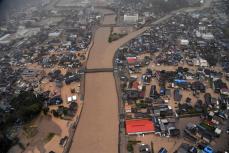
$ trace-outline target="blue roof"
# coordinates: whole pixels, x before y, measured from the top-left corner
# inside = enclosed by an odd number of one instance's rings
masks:
[[[161,148],[158,153],[167,153],[167,150],[165,148]]]
[[[211,147],[207,146],[204,148],[204,152],[207,153],[213,153],[213,149]]]
[[[175,82],[179,83],[183,83],[188,82],[186,80],[182,80],[176,79]]]

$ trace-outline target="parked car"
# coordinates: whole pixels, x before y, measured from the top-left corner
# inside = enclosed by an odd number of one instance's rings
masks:
[[[168,152],[165,148],[161,148],[158,153],[168,153]]]

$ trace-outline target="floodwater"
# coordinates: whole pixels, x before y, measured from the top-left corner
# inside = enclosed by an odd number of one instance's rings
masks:
[[[74,137],[70,153],[118,153],[118,101],[117,94],[115,88],[115,82],[112,73],[95,73],[93,74],[86,74],[85,98],[84,103],[83,110],[81,114],[80,120]],[[121,46],[126,43],[130,40],[136,37],[145,31],[149,27],[145,27],[139,30],[130,33],[126,36],[118,40],[108,44],[108,39],[110,32],[110,27],[101,27],[95,32],[94,42],[93,46],[90,52],[87,64],[87,68],[112,68],[113,64],[112,62],[115,51]],[[115,23],[114,18],[110,19],[110,18],[105,17],[103,23],[110,24]],[[154,23],[154,24],[164,21],[172,15],[168,15]],[[161,144],[164,142],[158,142]],[[171,145],[173,148],[174,144]]]
[[[85,95],[83,110],[74,136],[72,145],[69,153],[118,153],[118,130],[119,126],[118,115],[118,101],[113,73],[94,73],[86,74]],[[110,27],[101,27],[96,31],[94,39],[94,44],[90,52],[87,64],[87,68],[112,68],[113,64],[112,62],[114,54],[118,47],[119,47],[144,31],[146,29],[142,29],[129,34],[125,37],[112,43],[108,43],[108,39],[110,32]]]
[[[96,31],[94,39],[94,43],[92,48],[89,54],[89,58],[87,64],[87,68],[100,68],[105,66],[105,68],[107,64],[112,58],[112,54],[110,58],[110,56],[106,56],[105,53],[107,52],[106,49],[109,46],[108,39],[110,32],[110,28],[108,27],[102,27],[104,28],[100,28]]]
[[[76,132],[74,136],[74,140],[71,148],[70,153],[118,153],[118,108],[117,104],[118,102],[116,93],[115,84],[112,73],[92,73],[86,75],[86,83],[85,90],[86,88],[85,96],[85,100],[79,123]]]
[[[112,15],[114,14],[110,15],[105,15],[104,18],[103,25],[108,25],[117,23],[115,22],[116,16],[117,15]]]
[[[108,39],[110,32],[110,28],[108,27],[100,27],[96,32],[94,40],[94,44],[90,52],[88,62],[87,64],[87,68],[91,69],[92,68],[111,68],[113,67],[113,63],[112,62],[115,51],[121,46],[126,43],[133,38],[134,38],[146,30],[148,28],[143,28],[139,30],[132,32],[126,36],[118,40],[111,43],[108,43]]]

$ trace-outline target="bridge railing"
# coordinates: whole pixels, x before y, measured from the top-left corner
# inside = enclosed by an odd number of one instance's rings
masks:
[[[95,69],[97,68],[93,69],[87,69],[87,68],[83,71],[86,73],[94,73],[107,72],[113,72],[113,68],[99,68]]]

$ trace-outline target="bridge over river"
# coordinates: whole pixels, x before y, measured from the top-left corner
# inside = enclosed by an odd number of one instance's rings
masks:
[[[112,68],[96,68],[94,69],[86,69],[82,72],[87,73],[99,73],[108,72],[112,72],[115,70]]]
[[[85,74],[85,93],[84,104],[83,108],[77,128],[74,136],[72,145],[69,153],[118,153],[119,121],[118,104],[118,100],[116,90],[115,82],[113,74],[113,57],[116,50],[123,44],[127,42],[131,39],[142,33],[145,29],[138,30],[112,43],[108,43],[108,39],[110,32],[110,27],[101,27],[95,32],[94,43],[90,51],[89,58],[87,62],[87,68],[84,70]],[[107,23],[109,21],[104,21]],[[112,23],[115,21],[111,21]]]
[[[110,32],[111,27],[107,26],[101,27],[96,31],[94,39],[94,44],[90,51],[89,57],[87,62],[87,66],[85,77],[85,96],[83,108],[77,128],[74,136],[72,145],[69,153],[118,153],[119,133],[119,121],[118,104],[118,100],[113,72],[113,57],[117,49],[121,46],[126,43],[130,40],[136,37],[145,31],[149,27],[146,27],[128,34],[128,35],[118,40],[108,44],[108,39]],[[187,9],[175,11],[153,23],[156,24],[168,19],[174,14],[181,11],[189,11],[187,12],[195,11],[195,9]],[[116,21],[112,21],[108,18],[104,18],[106,25],[112,24]],[[206,3],[206,4],[203,8],[207,7],[210,3]],[[112,18],[115,20],[115,17]]]

